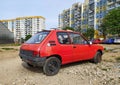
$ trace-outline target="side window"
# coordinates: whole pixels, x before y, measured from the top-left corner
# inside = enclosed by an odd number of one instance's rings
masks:
[[[58,40],[60,44],[70,44],[70,40],[68,34],[63,32],[58,32],[57,35]]]
[[[71,33],[70,35],[72,43],[75,44],[87,44],[87,41],[85,40],[78,34]]]

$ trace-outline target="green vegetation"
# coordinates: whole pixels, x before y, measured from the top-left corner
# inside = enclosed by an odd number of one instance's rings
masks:
[[[33,36],[31,35],[26,35],[25,40],[26,41]]]
[[[4,50],[14,50],[14,48],[1,48]]]
[[[89,39],[93,39],[94,35],[94,28],[86,28],[88,29],[84,32],[81,33],[85,36],[85,37]],[[70,30],[78,32],[81,32],[81,28],[80,27],[75,29],[71,27],[64,27],[66,28],[62,28],[62,30]]]
[[[108,33],[114,35],[118,34],[116,35],[120,36],[120,7],[115,9],[114,9],[109,12],[103,19],[103,21],[101,25],[101,28],[99,29],[103,34],[105,37],[107,34]]]
[[[7,50],[13,50],[18,51],[18,49],[10,48],[2,48],[0,49]]]
[[[0,46],[3,46],[1,47],[6,46],[20,46],[22,44],[18,44],[12,43],[14,44],[0,44]]]
[[[66,28],[62,28],[62,30],[70,30],[75,31],[74,28],[70,27],[64,27]]]
[[[83,34],[86,38],[91,39],[93,39],[94,35],[94,29],[92,28],[87,28],[86,32],[83,32]]]

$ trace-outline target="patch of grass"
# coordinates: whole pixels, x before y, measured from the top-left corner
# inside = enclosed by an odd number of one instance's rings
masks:
[[[105,48],[104,47],[104,52],[109,52],[109,50],[108,50]]]
[[[102,61],[109,62],[115,62],[115,60],[113,59],[105,59]]]
[[[12,43],[14,44],[0,44],[0,46],[20,46],[22,44],[16,44]]]
[[[2,48],[0,49],[7,50],[14,50],[14,48]]]

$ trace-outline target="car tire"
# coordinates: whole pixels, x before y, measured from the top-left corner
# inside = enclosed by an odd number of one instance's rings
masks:
[[[102,60],[102,53],[98,51],[93,59],[93,63],[98,64],[96,63],[100,63]]]
[[[61,61],[56,57],[51,57],[46,60],[44,65],[43,68],[44,73],[48,76],[52,76],[58,73],[61,65]]]

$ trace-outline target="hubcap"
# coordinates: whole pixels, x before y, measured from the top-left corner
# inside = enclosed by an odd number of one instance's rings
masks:
[[[55,61],[53,61],[49,63],[48,66],[48,70],[53,73],[54,72],[57,70],[58,66],[57,62]]]

